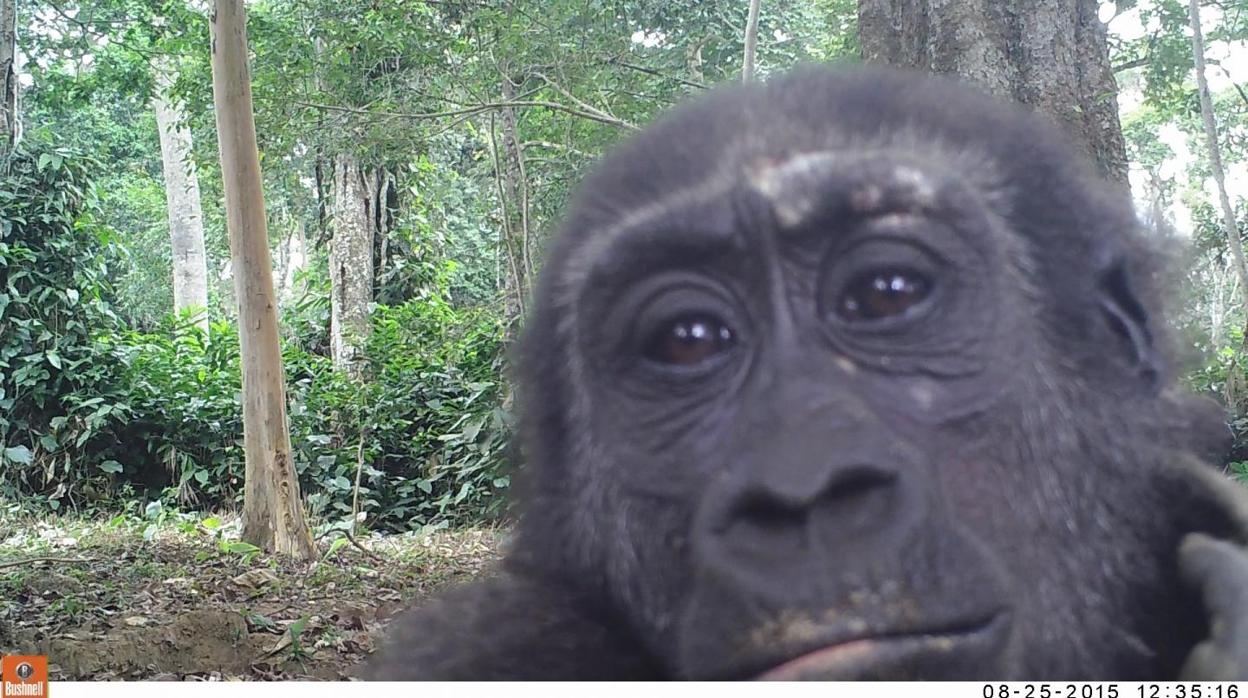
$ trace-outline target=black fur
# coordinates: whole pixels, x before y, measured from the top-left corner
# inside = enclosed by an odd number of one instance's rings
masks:
[[[552,247],[522,345],[520,395],[528,462],[516,539],[502,576],[459,590],[401,619],[371,675],[387,679],[536,678],[880,678],[1173,679],[1198,643],[1188,678],[1239,673],[1246,643],[1210,635],[1208,613],[1224,620],[1244,607],[1229,590],[1248,578],[1238,558],[1245,531],[1241,493],[1194,457],[1213,448],[1216,415],[1176,388],[1152,261],[1126,194],[1097,179],[1048,123],[946,81],[881,70],[808,68],[766,84],[722,89],[672,113],[610,155],[586,181]],[[852,322],[838,310],[858,277],[898,269],[931,283],[930,297],[913,312],[875,324]],[[655,361],[649,337],[688,317],[711,318],[732,335],[703,362]],[[1188,587],[1179,576],[1179,542],[1195,531],[1233,543],[1213,551],[1200,540],[1184,550]],[[1201,587],[1219,600],[1204,611]]]

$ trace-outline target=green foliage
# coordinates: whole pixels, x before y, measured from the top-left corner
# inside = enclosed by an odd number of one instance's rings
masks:
[[[499,494],[509,483],[503,455],[511,424],[499,406],[500,333],[497,324],[484,316],[458,313],[438,295],[390,308],[380,306],[375,317],[376,329],[366,347],[372,379],[361,384],[334,370],[329,359],[288,343],[283,354],[289,379],[288,399],[293,459],[314,516],[340,520],[351,514],[356,470],[362,464],[360,503],[372,526],[394,529],[473,522],[499,513]],[[238,335],[228,323],[213,323],[207,338],[186,322],[165,325],[152,333],[128,332],[110,343],[111,356],[118,369],[119,390],[128,396],[128,420],[112,430],[115,442],[128,445],[125,453],[111,452],[111,463],[120,464],[118,479],[151,489],[169,487],[168,495],[187,505],[206,507],[241,502],[243,471]]]
[[[173,306],[172,279],[172,262],[164,189],[161,181],[144,172],[135,173],[107,174],[101,178],[101,221],[117,232],[119,244],[125,253],[116,266],[113,281],[117,297],[117,310],[130,326],[154,327]]]
[[[1248,485],[1248,461],[1234,461],[1228,464],[1227,468],[1232,477],[1239,482]]]
[[[166,318],[151,331],[126,330],[109,307],[110,289],[104,280],[118,252],[109,231],[95,222],[96,198],[86,172],[97,163],[31,140],[7,161],[0,182],[0,497],[35,497],[54,509],[143,493],[201,507],[233,504],[241,500],[243,468],[238,332],[229,322],[214,322],[205,336],[186,318]],[[509,484],[503,451],[511,426],[501,407],[501,329],[489,312],[457,309],[447,300],[447,268],[426,264],[410,300],[374,312],[375,329],[366,346],[369,380],[359,384],[333,369],[328,358],[309,349],[297,334],[285,347],[293,458],[314,513],[337,520],[351,515],[357,471],[362,465],[360,503],[372,526],[395,529],[471,522],[499,514],[500,494]],[[324,327],[328,290],[312,285],[287,319],[296,328]],[[153,526],[163,521],[160,502],[151,502],[143,515]]]
[[[87,173],[99,164],[67,150],[54,148],[38,135],[25,141],[0,167],[0,495],[54,490],[51,501],[54,507],[74,476],[85,476],[84,487],[107,474],[97,469],[113,467],[102,458],[94,462],[97,472],[78,472],[82,460],[105,444],[108,424],[126,414],[127,405],[116,402],[103,386],[108,376],[107,362],[93,340],[96,333],[115,329],[118,322],[109,305],[108,268],[116,250],[109,231],[95,223],[96,194]]]

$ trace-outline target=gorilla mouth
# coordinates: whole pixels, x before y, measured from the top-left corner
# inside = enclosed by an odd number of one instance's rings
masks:
[[[928,631],[875,635],[816,646],[758,674],[754,679],[785,681],[808,680],[903,680],[957,678],[969,678],[973,675],[992,672],[992,662],[1004,647],[1009,624],[1005,613],[999,612],[978,620],[952,624]]]

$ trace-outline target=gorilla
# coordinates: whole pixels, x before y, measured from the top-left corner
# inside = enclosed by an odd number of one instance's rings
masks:
[[[1217,415],[1176,385],[1174,351],[1162,314],[1159,266],[1124,190],[1099,180],[1048,122],[944,80],[875,68],[808,68],[770,82],[717,90],[669,114],[605,158],[583,184],[549,253],[519,355],[519,391],[527,466],[513,543],[500,570],[397,619],[368,673],[379,679],[1248,679],[1248,519],[1244,493],[1198,457],[1213,447]]]

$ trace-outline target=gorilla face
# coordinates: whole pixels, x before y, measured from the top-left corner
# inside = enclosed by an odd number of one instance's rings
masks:
[[[1181,537],[1192,530],[1239,537],[1222,485],[1182,453],[1173,401],[1162,397],[1171,381],[1148,261],[1126,196],[1093,179],[1040,118],[1026,117],[951,85],[878,71],[838,73],[811,70],[771,84],[721,92],[669,117],[610,157],[587,182],[551,255],[524,347],[522,387],[532,473],[516,550],[526,564],[600,595],[668,675],[686,678],[1141,678],[1174,675],[1193,645],[1208,632],[1198,600],[1178,582],[1175,557]]]

